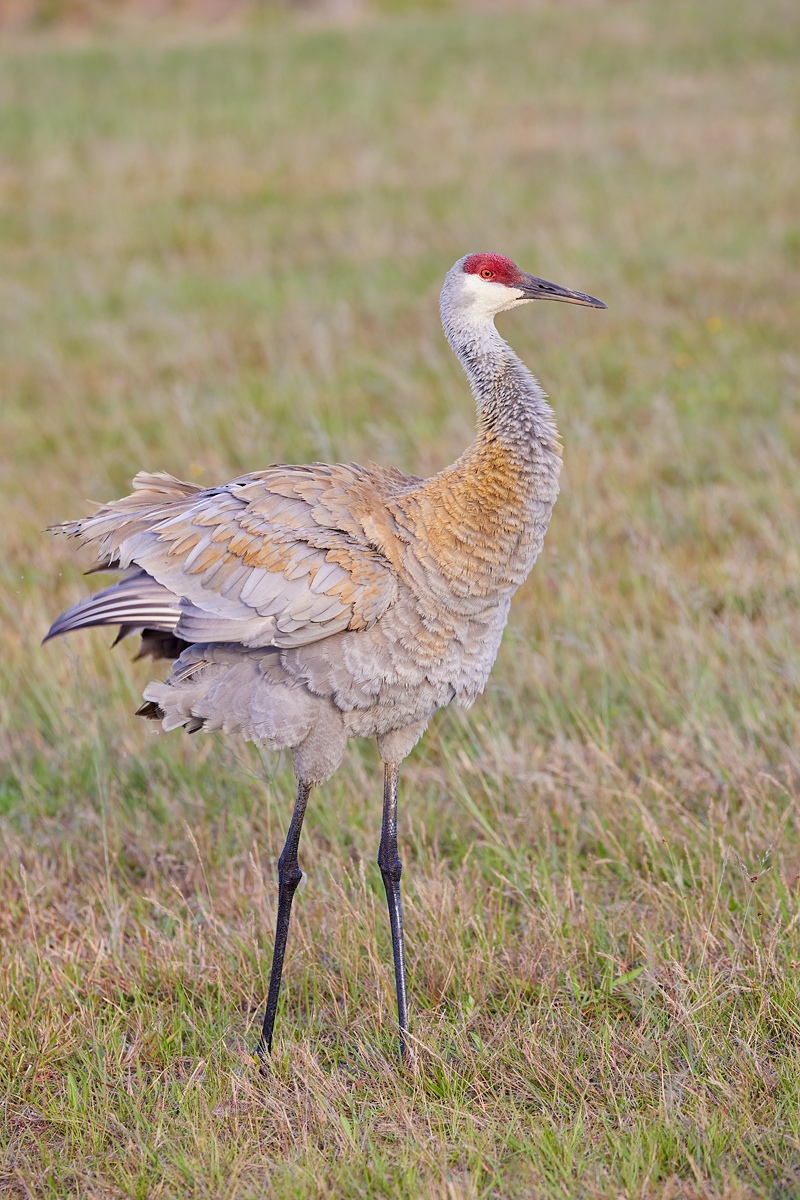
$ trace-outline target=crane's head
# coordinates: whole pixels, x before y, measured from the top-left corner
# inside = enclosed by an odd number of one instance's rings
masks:
[[[498,254],[475,253],[466,256],[457,261],[447,274],[442,294],[442,310],[469,312],[471,316],[491,318],[496,314],[533,300],[546,299],[602,309],[607,307],[603,302],[591,296],[565,288],[521,271],[511,260]]]

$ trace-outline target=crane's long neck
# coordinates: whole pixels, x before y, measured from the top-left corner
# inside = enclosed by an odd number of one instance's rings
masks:
[[[487,595],[515,588],[526,577],[540,550],[558,490],[561,452],[554,416],[537,381],[496,330],[491,318],[462,312],[453,315],[443,312],[443,324],[448,338],[469,379],[476,398],[478,415],[476,440],[453,465],[426,482],[426,492],[434,510],[428,532],[438,548],[435,554],[443,570],[459,588],[466,585],[472,595]]]
[[[560,448],[554,415],[537,380],[498,332],[491,318],[460,313],[454,316],[443,315],[443,325],[449,342],[464,368],[476,399],[478,416],[478,432],[475,444],[498,440],[515,458],[519,456],[535,472],[536,465],[546,461],[558,471],[560,467]]]

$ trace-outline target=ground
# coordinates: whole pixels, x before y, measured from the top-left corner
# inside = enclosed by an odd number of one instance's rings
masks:
[[[800,471],[800,171],[798,148],[800,21],[793,1],[538,1],[388,12],[270,14],[219,24],[50,28],[8,35],[0,51],[0,430],[2,442],[0,874],[1,1192],[16,1197],[469,1197],[786,1198],[800,1195],[800,754]],[[400,807],[414,1062],[397,1068],[388,923],[377,865],[381,784],[375,747],[355,743],[337,777],[312,797],[300,857],[309,878],[295,905],[272,1068],[262,1075],[251,1057],[266,989],[276,900],[275,866],[292,805],[290,765],[220,736],[161,735],[132,715],[153,669],[99,631],[39,647],[51,618],[93,586],[73,545],[43,530],[123,491],[140,466],[210,483],[277,461],[373,459],[425,474],[454,459],[472,435],[472,398],[438,326],[437,289],[453,260],[475,249],[508,253],[525,269],[604,299],[607,313],[540,304],[501,318],[502,330],[551,394],[566,448],[563,487],[542,557],[518,597],[488,691],[471,712],[441,713],[403,770]]]

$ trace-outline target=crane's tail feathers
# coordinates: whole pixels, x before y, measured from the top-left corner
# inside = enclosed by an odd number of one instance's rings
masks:
[[[286,672],[281,660],[281,652],[274,648],[253,649],[217,644],[194,644],[185,650],[165,682],[150,682],[144,690],[139,716],[160,721],[165,732],[181,727],[188,733],[222,731],[271,749],[290,748],[297,777],[313,783],[321,783],[337,769],[345,753],[348,737],[342,714],[330,697],[315,695]]]
[[[180,601],[174,594],[142,571],[110,586],[80,602],[60,615],[50,628],[43,642],[76,629],[95,626],[120,625],[117,641],[141,630],[151,631],[156,638],[165,635],[177,643],[174,634],[180,615]],[[146,654],[154,652],[143,644],[141,653]]]
[[[310,783],[322,783],[339,767],[349,739],[342,714],[330,697],[315,695],[286,672],[277,648],[250,649],[218,644],[188,646],[165,681],[149,683],[144,690],[139,716],[160,721],[165,732],[181,727],[188,733],[222,731],[271,749],[290,748],[296,775]]]

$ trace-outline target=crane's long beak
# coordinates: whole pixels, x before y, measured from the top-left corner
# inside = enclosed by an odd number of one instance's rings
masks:
[[[531,275],[523,274],[522,279],[513,285],[521,291],[525,299],[546,299],[601,309],[608,307],[603,302],[589,295],[562,287],[558,285]]]

